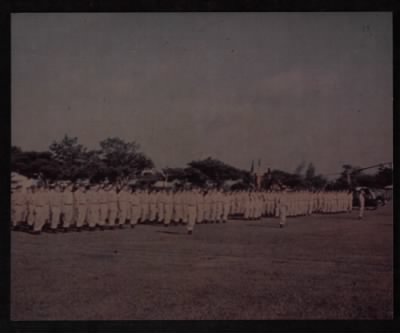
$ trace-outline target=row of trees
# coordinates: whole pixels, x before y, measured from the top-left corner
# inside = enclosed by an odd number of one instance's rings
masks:
[[[33,179],[41,174],[45,179],[56,180],[73,180],[89,178],[94,181],[102,180],[106,178],[112,180],[123,177],[133,177],[146,168],[152,168],[154,165],[151,159],[139,150],[139,146],[134,142],[127,142],[115,137],[106,139],[100,142],[99,149],[90,150],[79,143],[76,137],[65,136],[62,140],[53,142],[49,147],[48,151],[41,152],[23,151],[17,147],[12,147],[11,152],[11,170]]]
[[[14,146],[11,150],[11,170],[31,178],[42,177],[51,180],[66,180],[89,179],[94,182],[106,179],[113,181],[120,179],[138,179],[144,169],[150,169],[154,167],[153,161],[141,151],[139,145],[135,142],[126,142],[116,137],[108,138],[100,142],[98,149],[90,150],[79,143],[76,137],[64,136],[61,140],[53,142],[45,152],[23,151],[19,148]],[[292,188],[313,188],[344,189],[356,186],[381,187],[392,184],[392,168],[382,167],[374,174],[364,174],[359,168],[348,165],[343,165],[343,171],[336,180],[330,182],[322,175],[316,173],[315,165],[302,162],[293,173],[283,171],[278,169],[270,170],[263,175],[261,185],[264,189],[283,184]],[[223,185],[226,181],[233,181],[233,188],[247,188],[255,185],[255,176],[252,172],[236,168],[216,159],[209,158],[190,162],[183,168],[166,168],[151,176],[149,181],[165,180],[182,182],[189,182],[201,186],[209,184]]]

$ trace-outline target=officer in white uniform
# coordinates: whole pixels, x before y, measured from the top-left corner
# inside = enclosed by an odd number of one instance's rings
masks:
[[[115,228],[115,224],[118,214],[118,197],[116,189],[114,185],[110,184],[107,189],[107,199],[109,215],[108,218],[108,227],[109,229],[113,229]]]
[[[35,198],[36,186],[33,184],[31,184],[27,189],[27,221],[28,227],[33,228],[35,217],[34,196]]]
[[[196,222],[199,223],[203,223],[204,221],[205,210],[204,212],[205,205],[205,202],[204,191],[203,191],[199,189],[196,193],[197,197],[197,218]]]
[[[231,198],[228,192],[226,191],[221,194],[222,196],[223,213],[222,216],[222,222],[225,223],[227,222],[229,215],[231,206],[231,202],[230,200]]]
[[[96,227],[96,225],[99,225],[100,229],[104,231],[103,224],[101,219],[101,215],[100,192],[101,187],[102,186],[93,184],[87,191],[87,199],[88,211],[87,220],[89,228],[90,231],[94,231]]]
[[[36,215],[33,228],[33,234],[40,234],[45,224],[48,222],[50,213],[49,197],[44,184],[39,184],[38,189],[34,198],[35,211]]]
[[[286,188],[283,188],[280,194],[279,199],[279,208],[280,224],[280,228],[283,228],[286,224],[286,218],[288,206],[288,198]]]
[[[18,184],[15,189],[15,191],[13,191],[11,195],[12,209],[12,223],[14,228],[17,228],[19,222],[25,222],[27,217],[27,202],[28,198],[26,193],[22,187],[22,185]]]
[[[187,226],[188,234],[192,234],[196,220],[196,200],[195,195],[193,190],[188,190],[190,191],[186,191],[185,199],[187,216]]]
[[[155,190],[151,190],[149,194],[149,221],[152,222],[156,222],[157,210],[157,206],[156,195],[157,191]]]
[[[163,221],[165,226],[167,226],[171,223],[173,216],[174,201],[174,197],[172,191],[169,189],[167,189],[164,194],[162,198],[163,202],[164,210],[164,217]]]
[[[212,204],[211,192],[209,191],[205,191],[204,194],[204,214],[203,212],[204,218],[204,222],[206,223],[211,222],[212,218],[212,212],[211,208]]]
[[[130,222],[131,228],[134,228],[137,223],[139,222],[141,213],[140,202],[139,194],[136,190],[132,185],[130,197]]]
[[[76,220],[76,227],[78,232],[82,231],[83,226],[85,225],[87,214],[87,201],[86,190],[87,192],[86,184],[82,182],[79,187],[76,191],[75,193],[76,213],[77,213]]]
[[[141,209],[141,213],[140,222],[142,223],[146,222],[149,218],[149,191],[147,188],[139,193],[140,203]]]
[[[57,232],[57,229],[61,220],[61,215],[63,203],[63,197],[62,188],[61,184],[52,184],[50,187],[49,195],[49,199],[51,212],[50,217],[51,217],[50,230],[53,233]]]
[[[160,189],[160,190],[156,192],[156,202],[157,218],[157,222],[161,223],[164,221],[165,217],[165,193],[164,189]]]
[[[118,198],[118,213],[119,211],[118,218],[118,223],[120,228],[122,228],[130,216],[131,207],[130,206],[130,198],[131,194],[128,190],[126,185],[122,185],[120,191],[118,191],[117,200]]]

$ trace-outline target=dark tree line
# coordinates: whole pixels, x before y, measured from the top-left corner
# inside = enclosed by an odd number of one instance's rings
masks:
[[[126,142],[116,137],[106,139],[100,142],[99,149],[90,150],[79,143],[76,137],[63,136],[65,137],[59,141],[54,141],[49,147],[48,151],[38,152],[23,151],[17,147],[12,147],[11,152],[11,170],[28,177],[33,178],[40,176],[50,180],[66,180],[89,179],[95,182],[106,179],[113,181],[117,179],[132,177],[139,174],[144,169],[154,167],[152,160],[139,150],[139,146],[134,142]]]
[[[61,140],[52,142],[47,151],[40,152],[32,151],[23,151],[18,147],[13,146],[11,150],[11,170],[31,178],[36,178],[40,177],[51,180],[66,180],[89,179],[93,182],[97,182],[107,179],[111,181],[126,180],[136,178],[146,169],[154,168],[154,162],[141,151],[139,145],[135,142],[126,142],[116,137],[108,138],[100,142],[98,148],[90,150],[79,143],[77,137],[70,137],[66,135]],[[380,188],[392,184],[392,168],[382,167],[374,174],[365,174],[359,168],[348,165],[343,165],[343,171],[336,180],[329,182],[322,174],[317,174],[315,166],[311,163],[302,162],[292,173],[277,169],[269,170],[262,176],[261,187],[267,188],[284,185],[294,188],[303,189],[307,188],[322,189],[346,189],[357,186],[364,186]],[[176,181],[182,183],[189,182],[198,186],[216,185],[221,187],[228,181],[235,181],[234,188],[248,188],[255,187],[256,182],[255,175],[249,171],[236,168],[216,159],[208,158],[207,159],[191,161],[184,168],[165,168],[160,172],[150,176],[147,180],[141,177],[144,183],[148,184],[159,180]]]

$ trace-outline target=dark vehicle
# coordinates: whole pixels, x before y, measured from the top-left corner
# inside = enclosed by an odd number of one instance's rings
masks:
[[[385,205],[386,201],[385,202],[384,191],[372,189],[365,187],[361,187],[357,189],[361,189],[364,191],[365,199],[365,207],[368,207],[376,209],[379,205]],[[358,207],[360,206],[359,197],[359,191],[354,191],[353,196],[353,206]]]

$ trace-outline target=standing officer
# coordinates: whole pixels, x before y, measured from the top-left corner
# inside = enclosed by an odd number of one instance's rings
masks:
[[[189,189],[191,190],[186,191],[185,201],[186,205],[187,221],[187,226],[188,234],[192,234],[193,232],[194,226],[196,222],[196,198],[193,190]]]
[[[279,198],[279,208],[280,224],[280,228],[283,228],[286,224],[286,218],[288,206],[288,200],[286,188],[284,187],[281,192]]]
[[[149,189],[145,189],[139,193],[141,209],[141,213],[140,222],[143,223],[148,220],[149,216]]]
[[[88,191],[87,192],[88,215],[87,218],[90,232],[95,230],[97,223],[100,227],[100,229],[104,229],[101,226],[103,225],[101,219],[101,211],[100,198],[101,200],[99,193],[101,186],[98,184],[92,184],[94,185],[90,186]]]
[[[204,204],[204,215],[203,213],[205,223],[211,222],[212,218],[212,214],[211,205],[212,207],[211,198],[211,193],[209,190],[204,192],[204,200],[203,198]]]
[[[119,212],[118,217],[118,223],[121,229],[129,217],[131,211],[130,198],[131,194],[128,190],[126,185],[122,185],[120,190],[118,193],[118,208]]]
[[[50,230],[52,233],[56,233],[59,224],[61,219],[61,213],[62,209],[63,199],[62,187],[60,183],[56,183],[58,184],[53,184],[50,186],[49,197],[50,207],[51,211],[50,215],[51,217]]]
[[[228,192],[229,191],[222,192],[223,215],[222,213],[222,222],[225,223],[227,222],[229,216],[231,205],[231,197]]]
[[[162,200],[163,200],[164,212],[164,225],[167,226],[169,225],[173,217],[173,210],[174,198],[170,188],[168,188],[164,194]]]
[[[157,214],[157,204],[156,195],[157,191],[153,189],[149,191],[149,221],[151,222],[155,222]]]
[[[99,187],[97,191],[98,200],[100,208],[99,215],[99,221],[100,229],[103,230],[105,229],[105,226],[108,220],[108,194],[106,190],[108,183],[107,181],[104,181],[102,185],[99,185]]]
[[[36,216],[35,214],[34,197],[35,199],[36,188],[35,184],[31,184],[28,188],[27,197],[27,223],[29,228],[33,228],[35,217]]]
[[[63,191],[63,198],[62,196],[63,204],[62,208],[63,222],[63,232],[67,232],[72,224],[74,223],[74,195],[73,186],[72,182],[67,182]]]
[[[38,190],[35,196],[34,204],[35,206],[35,211],[36,215],[33,228],[33,234],[40,234],[44,225],[45,225],[49,218],[50,209],[49,204],[49,199],[47,191],[46,191],[44,183],[39,183],[38,186]]]
[[[21,184],[17,184],[15,191],[13,191],[11,195],[12,211],[12,220],[13,228],[17,228],[19,222],[24,222],[26,221],[27,213],[27,197],[26,192],[22,189],[22,185]]]
[[[130,222],[131,228],[134,228],[135,226],[138,222],[140,218],[141,211],[140,206],[140,200],[139,195],[134,186],[132,186],[131,189],[130,198],[129,196],[130,202]]]
[[[76,231],[81,232],[84,225],[86,221],[87,213],[87,197],[86,193],[87,189],[85,182],[81,182],[79,187],[75,192],[76,214],[77,212],[76,219]]]
[[[117,218],[118,214],[118,197],[117,193],[116,188],[113,184],[110,184],[107,189],[108,208],[109,214],[108,225],[109,229],[114,229],[115,227],[115,222]]]

